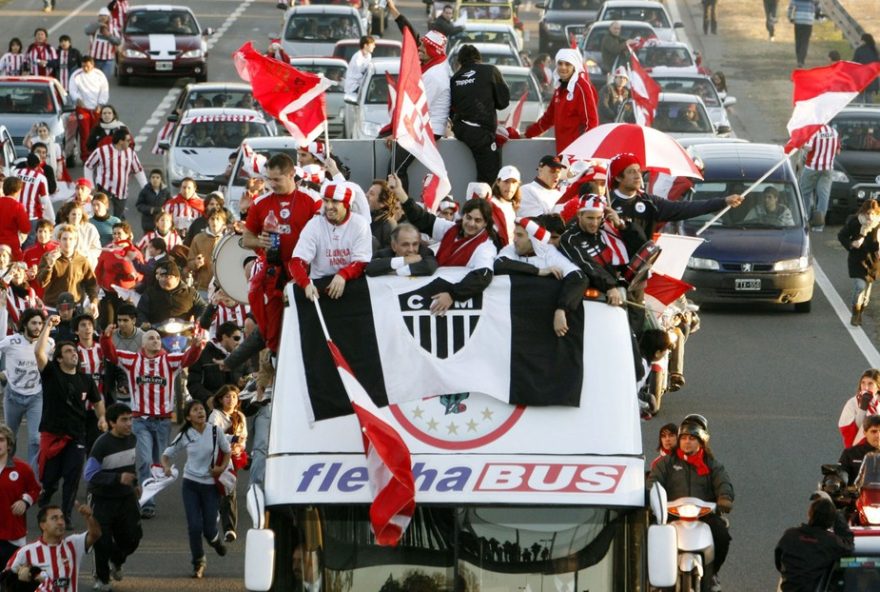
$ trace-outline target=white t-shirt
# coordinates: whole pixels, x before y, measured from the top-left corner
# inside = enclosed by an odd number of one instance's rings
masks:
[[[558,189],[550,189],[543,186],[537,180],[523,185],[520,187],[521,202],[517,212],[517,216],[522,217],[533,217],[551,213],[556,203],[562,195],[562,191]]]
[[[329,223],[324,215],[315,216],[306,224],[294,249],[293,256],[310,263],[310,278],[314,279],[334,275],[341,269],[354,262],[368,263],[372,257],[372,237],[369,224],[364,217],[349,213],[348,218],[344,223],[338,225]]]
[[[15,333],[3,338],[0,342],[0,350],[5,356],[5,373],[11,389],[22,396],[40,395],[42,391],[41,379],[35,356],[35,349],[36,340],[30,341],[21,334]],[[8,313],[4,308],[0,313],[0,335],[5,335],[8,317]],[[54,350],[54,340],[49,337],[48,344],[49,351]]]

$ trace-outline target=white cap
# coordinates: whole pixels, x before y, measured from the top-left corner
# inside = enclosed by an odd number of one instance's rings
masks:
[[[110,10],[106,7],[101,7],[103,8],[99,9],[98,14],[100,16],[111,16],[111,14]]]
[[[502,180],[514,179],[518,182],[521,182],[521,175],[519,170],[515,166],[511,165],[506,165],[499,170],[497,177],[497,179]]]
[[[628,73],[626,69],[622,66],[619,66],[614,72],[614,77],[623,77],[628,79]]]

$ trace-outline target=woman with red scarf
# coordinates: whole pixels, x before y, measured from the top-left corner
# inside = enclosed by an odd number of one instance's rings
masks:
[[[652,468],[647,483],[648,490],[656,482],[665,488],[669,501],[684,497],[695,497],[705,501],[717,503],[717,513],[710,513],[700,519],[711,528],[714,544],[715,558],[712,564],[714,572],[713,585],[717,579],[717,575],[727,555],[731,538],[725,521],[720,514],[732,511],[734,496],[732,484],[724,466],[716,460],[708,446],[709,436],[707,419],[697,413],[686,416],[678,428],[678,447],[672,452],[658,461]]]
[[[432,297],[431,314],[442,315],[452,306],[454,301],[465,301],[483,292],[492,280],[495,256],[499,245],[498,237],[494,229],[492,205],[485,199],[469,199],[461,209],[461,218],[455,222],[440,218],[428,212],[408,198],[397,175],[389,175],[388,182],[402,206],[407,220],[421,232],[429,235],[440,244],[436,254],[437,261],[441,267],[466,267],[470,271],[458,282],[453,284],[445,280],[438,280],[438,290]]]

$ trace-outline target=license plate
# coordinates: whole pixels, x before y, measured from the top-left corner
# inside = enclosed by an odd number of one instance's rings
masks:
[[[757,291],[761,289],[761,279],[735,279],[735,290],[740,291]]]
[[[169,61],[160,61],[155,63],[156,71],[171,71],[173,67],[173,62]]]

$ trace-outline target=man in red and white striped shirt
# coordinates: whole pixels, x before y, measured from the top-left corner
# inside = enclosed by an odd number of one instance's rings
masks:
[[[57,53],[54,47],[48,44],[48,32],[45,28],[39,27],[34,32],[34,41],[28,48],[26,53],[31,75],[52,76],[54,73],[54,64],[57,59]]]
[[[124,219],[129,179],[131,175],[135,175],[141,189],[146,186],[147,180],[142,166],[134,150],[130,147],[131,137],[129,130],[123,126],[115,130],[111,138],[111,144],[101,146],[90,155],[84,164],[84,173],[86,178],[96,186],[97,190],[105,193],[110,197],[113,208],[113,215]]]
[[[20,203],[24,206],[31,224],[31,231],[25,246],[32,244],[37,222],[42,219],[54,222],[54,212],[49,193],[48,179],[44,173],[38,156],[34,154],[29,154],[24,165],[16,170],[16,175],[23,183],[19,197]]]
[[[80,371],[93,379],[100,394],[106,398],[104,386],[105,368],[104,360],[105,358],[101,344],[95,340],[95,318],[88,314],[83,314],[74,319],[73,325],[77,338],[77,349],[79,360]],[[86,450],[91,450],[92,446],[102,432],[97,428],[97,416],[94,411],[94,406],[86,400]]]
[[[149,330],[144,333],[141,351],[135,352],[121,350],[117,351],[111,339],[117,325],[109,324],[101,339],[101,346],[107,361],[121,366],[128,376],[133,422],[133,432],[137,440],[136,451],[136,461],[139,482],[143,483],[150,475],[150,465],[161,461],[160,456],[170,441],[171,417],[174,407],[174,394],[175,378],[180,371],[198,361],[206,342],[201,332],[193,338],[191,345],[185,352],[170,353],[163,349],[161,338],[157,331]],[[155,502],[153,498],[142,509],[142,518],[152,518],[155,514]]]
[[[162,211],[167,212],[171,214],[175,229],[183,236],[185,236],[193,222],[204,214],[205,209],[204,202],[197,193],[197,186],[195,180],[189,177],[182,178],[180,186],[180,193],[166,202],[162,207]]]
[[[806,212],[810,213],[812,230],[820,233],[824,228],[825,215],[828,208],[832,182],[832,176],[835,157],[840,151],[840,142],[837,130],[829,125],[823,125],[802,148],[805,152],[805,158],[804,167],[799,178],[799,182]]]
[[[83,558],[101,536],[101,527],[95,519],[89,506],[77,504],[77,509],[87,522],[88,531],[64,537],[65,519],[60,506],[48,505],[41,508],[37,515],[41,536],[37,541],[21,547],[6,565],[6,569],[16,575],[19,582],[39,582],[36,592],[77,592],[80,564]]]
[[[95,60],[95,64],[109,79],[113,74],[116,51],[121,42],[120,33],[122,27],[117,27],[108,8],[102,7],[98,13],[98,20],[86,26],[85,32],[90,38],[88,54]]]

